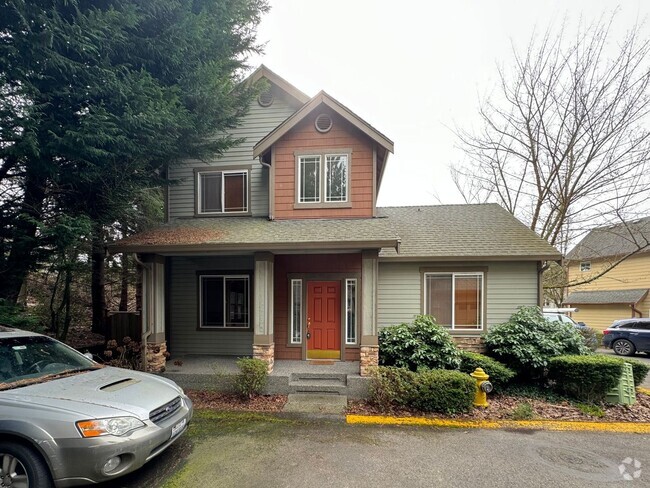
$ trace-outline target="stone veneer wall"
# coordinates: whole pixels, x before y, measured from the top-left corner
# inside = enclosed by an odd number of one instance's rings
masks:
[[[372,346],[360,346],[360,375],[366,377],[364,376],[369,376],[373,368],[378,366],[379,352],[379,346],[374,345]]]
[[[167,351],[166,342],[164,341],[159,343],[148,343],[146,352],[147,372],[161,373],[165,371],[166,367],[166,361],[168,356]]]
[[[253,357],[262,360],[267,363],[268,369],[269,374],[272,373],[274,365],[274,357],[275,353],[274,348],[274,344],[269,345],[253,345]]]
[[[482,354],[486,352],[485,343],[481,337],[475,337],[453,336],[453,338],[458,347],[461,349]]]

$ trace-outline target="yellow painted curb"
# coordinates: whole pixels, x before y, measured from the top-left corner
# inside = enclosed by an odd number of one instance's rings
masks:
[[[650,389],[641,387],[638,387],[637,390],[638,392],[643,394],[648,395],[650,396]]]
[[[541,420],[512,421],[508,420],[462,420],[415,417],[400,417],[357,415],[346,415],[347,424],[403,425],[451,428],[494,429],[527,429],[561,431],[594,431],[628,433],[650,434],[650,423],[622,422],[561,421]]]

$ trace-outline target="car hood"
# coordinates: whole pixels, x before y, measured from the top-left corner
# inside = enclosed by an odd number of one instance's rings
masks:
[[[174,382],[154,375],[119,368],[105,367],[99,369],[6,391],[7,395],[26,403],[51,405],[55,403],[69,410],[85,414],[89,418],[98,418],[109,415],[120,415],[119,411],[136,416],[142,420],[148,419],[151,411],[181,395],[182,391]]]

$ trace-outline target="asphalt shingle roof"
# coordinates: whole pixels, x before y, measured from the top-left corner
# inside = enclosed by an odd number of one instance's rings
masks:
[[[394,226],[401,239],[399,256],[393,249],[382,249],[380,256],[386,258],[407,258],[411,257],[475,259],[486,258],[531,258],[555,260],[561,259],[561,254],[552,246],[497,204],[477,204],[473,205],[446,205],[411,207],[384,207],[378,209],[379,215],[387,216]]]
[[[497,204],[451,205],[408,207],[379,207],[377,218],[357,219],[310,219],[269,221],[265,218],[238,217],[177,219],[159,227],[124,239],[111,246],[112,252],[158,252],[178,250],[265,250],[313,248],[382,248],[380,258],[431,258],[468,260],[489,259],[561,259],[560,253]],[[399,240],[400,253],[395,251]]]
[[[594,259],[613,256],[623,256],[634,252],[645,246],[649,246],[641,252],[650,252],[650,216],[636,221],[609,226],[596,228],[589,232],[567,255],[567,260],[577,260]]]
[[[636,304],[644,298],[648,292],[648,289],[631,289],[629,290],[616,290],[594,291],[578,291],[570,293],[563,303],[574,305],[585,304]]]

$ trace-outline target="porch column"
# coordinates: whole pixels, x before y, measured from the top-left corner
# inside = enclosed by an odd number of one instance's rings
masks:
[[[165,333],[165,257],[156,255],[148,255],[143,258],[143,275],[142,326],[142,335],[143,359],[147,371],[154,372],[164,372],[167,353]]]
[[[365,250],[362,254],[361,295],[361,331],[360,354],[360,372],[361,376],[368,376],[372,368],[378,365],[378,357],[379,353],[377,323],[376,321],[377,305],[378,256],[378,250]]]
[[[255,253],[254,297],[253,295],[254,310],[253,319],[254,328],[253,351],[253,357],[263,360],[267,363],[269,373],[273,371],[274,359],[273,317],[274,313],[273,307],[274,299],[274,255],[271,253],[261,253]]]

